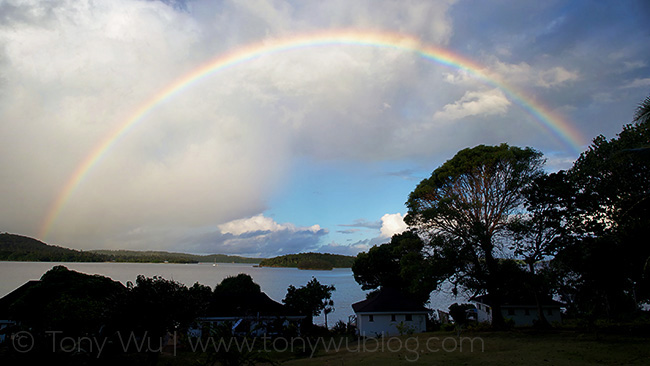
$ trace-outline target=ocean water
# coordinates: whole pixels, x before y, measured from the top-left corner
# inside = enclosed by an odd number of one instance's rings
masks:
[[[56,265],[65,265],[68,269],[89,274],[97,274],[109,277],[125,284],[129,281],[135,282],[137,276],[141,274],[148,277],[159,276],[190,286],[197,282],[214,288],[222,279],[242,273],[249,274],[267,295],[277,302],[281,302],[289,285],[299,287],[304,285],[314,276],[321,284],[334,285],[336,289],[332,296],[335,310],[328,315],[328,325],[332,326],[339,320],[347,322],[350,316],[354,314],[351,305],[356,302],[364,300],[367,292],[362,290],[360,285],[355,282],[351,269],[334,269],[330,271],[302,270],[291,268],[283,268],[255,267],[251,264],[226,264],[220,263],[214,267],[212,263],[184,264],[124,263],[84,263],[72,262],[68,263],[46,262],[0,262],[0,298],[30,280],[38,279],[46,272]],[[464,302],[463,298],[456,298],[448,291],[433,292],[428,308],[446,311],[453,302]],[[314,318],[315,324],[324,324],[324,315]]]

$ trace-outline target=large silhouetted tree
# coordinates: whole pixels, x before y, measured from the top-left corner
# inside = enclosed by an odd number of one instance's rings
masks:
[[[566,297],[574,302],[577,313],[612,317],[635,310],[639,301],[650,299],[650,284],[644,273],[650,256],[650,247],[647,243],[650,232],[650,122],[648,116],[650,98],[646,98],[637,111],[634,123],[626,125],[615,138],[609,139],[601,135],[595,138],[588,150],[583,153],[567,173],[568,181],[572,184],[574,197],[570,203],[568,219],[572,230],[579,240],[559,252],[554,264],[563,277],[573,279]]]
[[[489,293],[493,299],[493,325],[497,328],[503,327],[504,321],[501,312],[501,291],[498,259],[495,255],[501,244],[497,239],[504,231],[509,218],[522,208],[523,200],[522,191],[534,179],[542,174],[543,159],[542,154],[530,148],[523,149],[502,144],[498,146],[486,146],[482,145],[462,150],[432,173],[431,177],[422,181],[409,196],[407,203],[408,213],[405,220],[410,226],[422,233],[438,239],[431,241],[431,252],[445,252],[451,255],[448,244],[453,243],[462,255],[456,258],[458,266],[465,269],[465,274],[481,278],[485,291]]]

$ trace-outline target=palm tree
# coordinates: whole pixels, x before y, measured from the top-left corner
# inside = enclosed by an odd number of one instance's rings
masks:
[[[640,103],[635,112],[634,119],[634,121],[640,124],[646,122],[650,122],[650,96],[647,96],[644,101]]]

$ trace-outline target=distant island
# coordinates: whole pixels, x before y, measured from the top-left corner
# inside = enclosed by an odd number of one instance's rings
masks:
[[[323,253],[301,253],[299,254],[290,254],[261,260],[259,264],[260,267],[290,267],[302,269],[321,270],[330,270],[334,268],[350,268],[356,257],[342,255]]]
[[[218,254],[198,255],[160,251],[103,250],[82,251],[46,244],[36,239],[20,235],[5,233],[0,233],[0,261],[31,261],[54,262],[125,262],[148,263],[197,263],[201,262],[222,263],[248,263],[255,264],[260,262],[260,258],[251,258]]]

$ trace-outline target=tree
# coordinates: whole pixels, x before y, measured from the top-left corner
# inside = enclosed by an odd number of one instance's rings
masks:
[[[570,227],[578,241],[560,251],[554,262],[557,272],[572,281],[566,281],[567,298],[574,301],[576,311],[596,317],[601,316],[616,316],[635,311],[639,302],[650,299],[650,285],[644,271],[650,252],[647,239],[650,234],[650,157],[650,120],[648,116],[650,98],[646,98],[637,111],[634,123],[626,125],[615,138],[609,139],[601,135],[595,138],[587,151],[583,152],[574,165],[567,173],[568,180],[572,186],[573,197],[570,203]]]
[[[216,296],[227,293],[228,294],[236,294],[257,293],[261,293],[261,288],[259,284],[255,283],[250,275],[241,273],[236,276],[229,276],[225,278],[215,287],[214,294]]]
[[[561,172],[541,176],[532,181],[522,192],[524,199],[525,212],[519,214],[512,217],[507,225],[508,235],[512,241],[510,249],[527,264],[529,271],[534,274],[536,264],[543,260],[554,256],[563,245],[567,237],[567,204],[566,204],[570,189],[566,182],[567,178],[565,172]]]
[[[423,304],[429,301],[430,294],[438,285],[436,278],[431,272],[432,268],[424,254],[424,243],[416,233],[411,231],[406,232],[392,236],[391,242],[370,248],[367,252],[359,253],[352,266],[355,281],[361,285],[363,290],[377,289],[381,287],[390,287],[399,289],[405,293],[411,295],[413,299]]]
[[[650,96],[647,96],[640,104],[637,108],[635,112],[634,118],[633,120],[637,123],[641,124],[645,123],[650,122]]]
[[[432,253],[440,253],[440,259],[445,260],[448,254],[454,256],[448,249],[450,243],[457,245],[457,251],[462,254],[449,264],[472,270],[464,272],[467,275],[480,276],[485,285],[484,290],[491,294],[494,300],[493,313],[493,327],[502,328],[505,324],[501,312],[501,295],[499,291],[499,263],[494,253],[503,245],[496,239],[505,231],[508,218],[520,210],[523,203],[522,190],[534,179],[542,174],[543,159],[542,154],[530,148],[523,149],[502,144],[498,146],[488,146],[482,145],[462,150],[432,173],[431,177],[422,181],[409,196],[407,203],[408,213],[405,219],[408,225],[424,235],[428,234],[433,239],[430,243]]]
[[[470,320],[468,317],[468,311],[472,311],[475,310],[475,306],[471,304],[461,304],[455,303],[450,305],[448,311],[449,309],[449,315],[453,318],[455,323],[460,327],[468,326]]]
[[[121,283],[99,275],[90,275],[70,270],[64,266],[58,264],[41,276],[41,281],[31,288],[23,295],[9,305],[10,314],[24,326],[36,331],[45,332],[55,330],[64,332],[68,336],[77,336],[87,334],[97,335],[101,327],[110,323],[111,319],[107,310],[113,306],[115,299],[121,296],[127,289]]]
[[[128,291],[126,295],[116,307],[112,326],[121,331],[132,331],[139,336],[150,337],[150,339],[160,339],[170,332],[186,329],[200,314],[208,299],[204,287],[196,284],[191,292],[185,285],[173,280],[168,280],[159,276],[147,277],[138,274],[135,285],[129,281],[127,285]]]
[[[507,225],[508,236],[511,241],[510,248],[516,257],[521,258],[527,266],[530,273],[530,282],[527,286],[533,293],[537,308],[539,322],[539,326],[548,326],[540,301],[548,296],[548,286],[537,273],[537,267],[544,261],[554,257],[559,250],[568,243],[570,237],[567,233],[567,204],[571,190],[565,172],[560,172],[538,177],[527,187],[522,191],[526,211],[513,217]]]
[[[322,285],[316,278],[312,277],[312,279],[304,286],[297,288],[292,285],[288,287],[286,297],[281,301],[287,306],[301,314],[307,316],[307,320],[309,325],[313,324],[313,316],[319,316],[324,310],[327,313],[332,312],[334,303],[331,299],[332,292],[336,290],[334,285]]]

